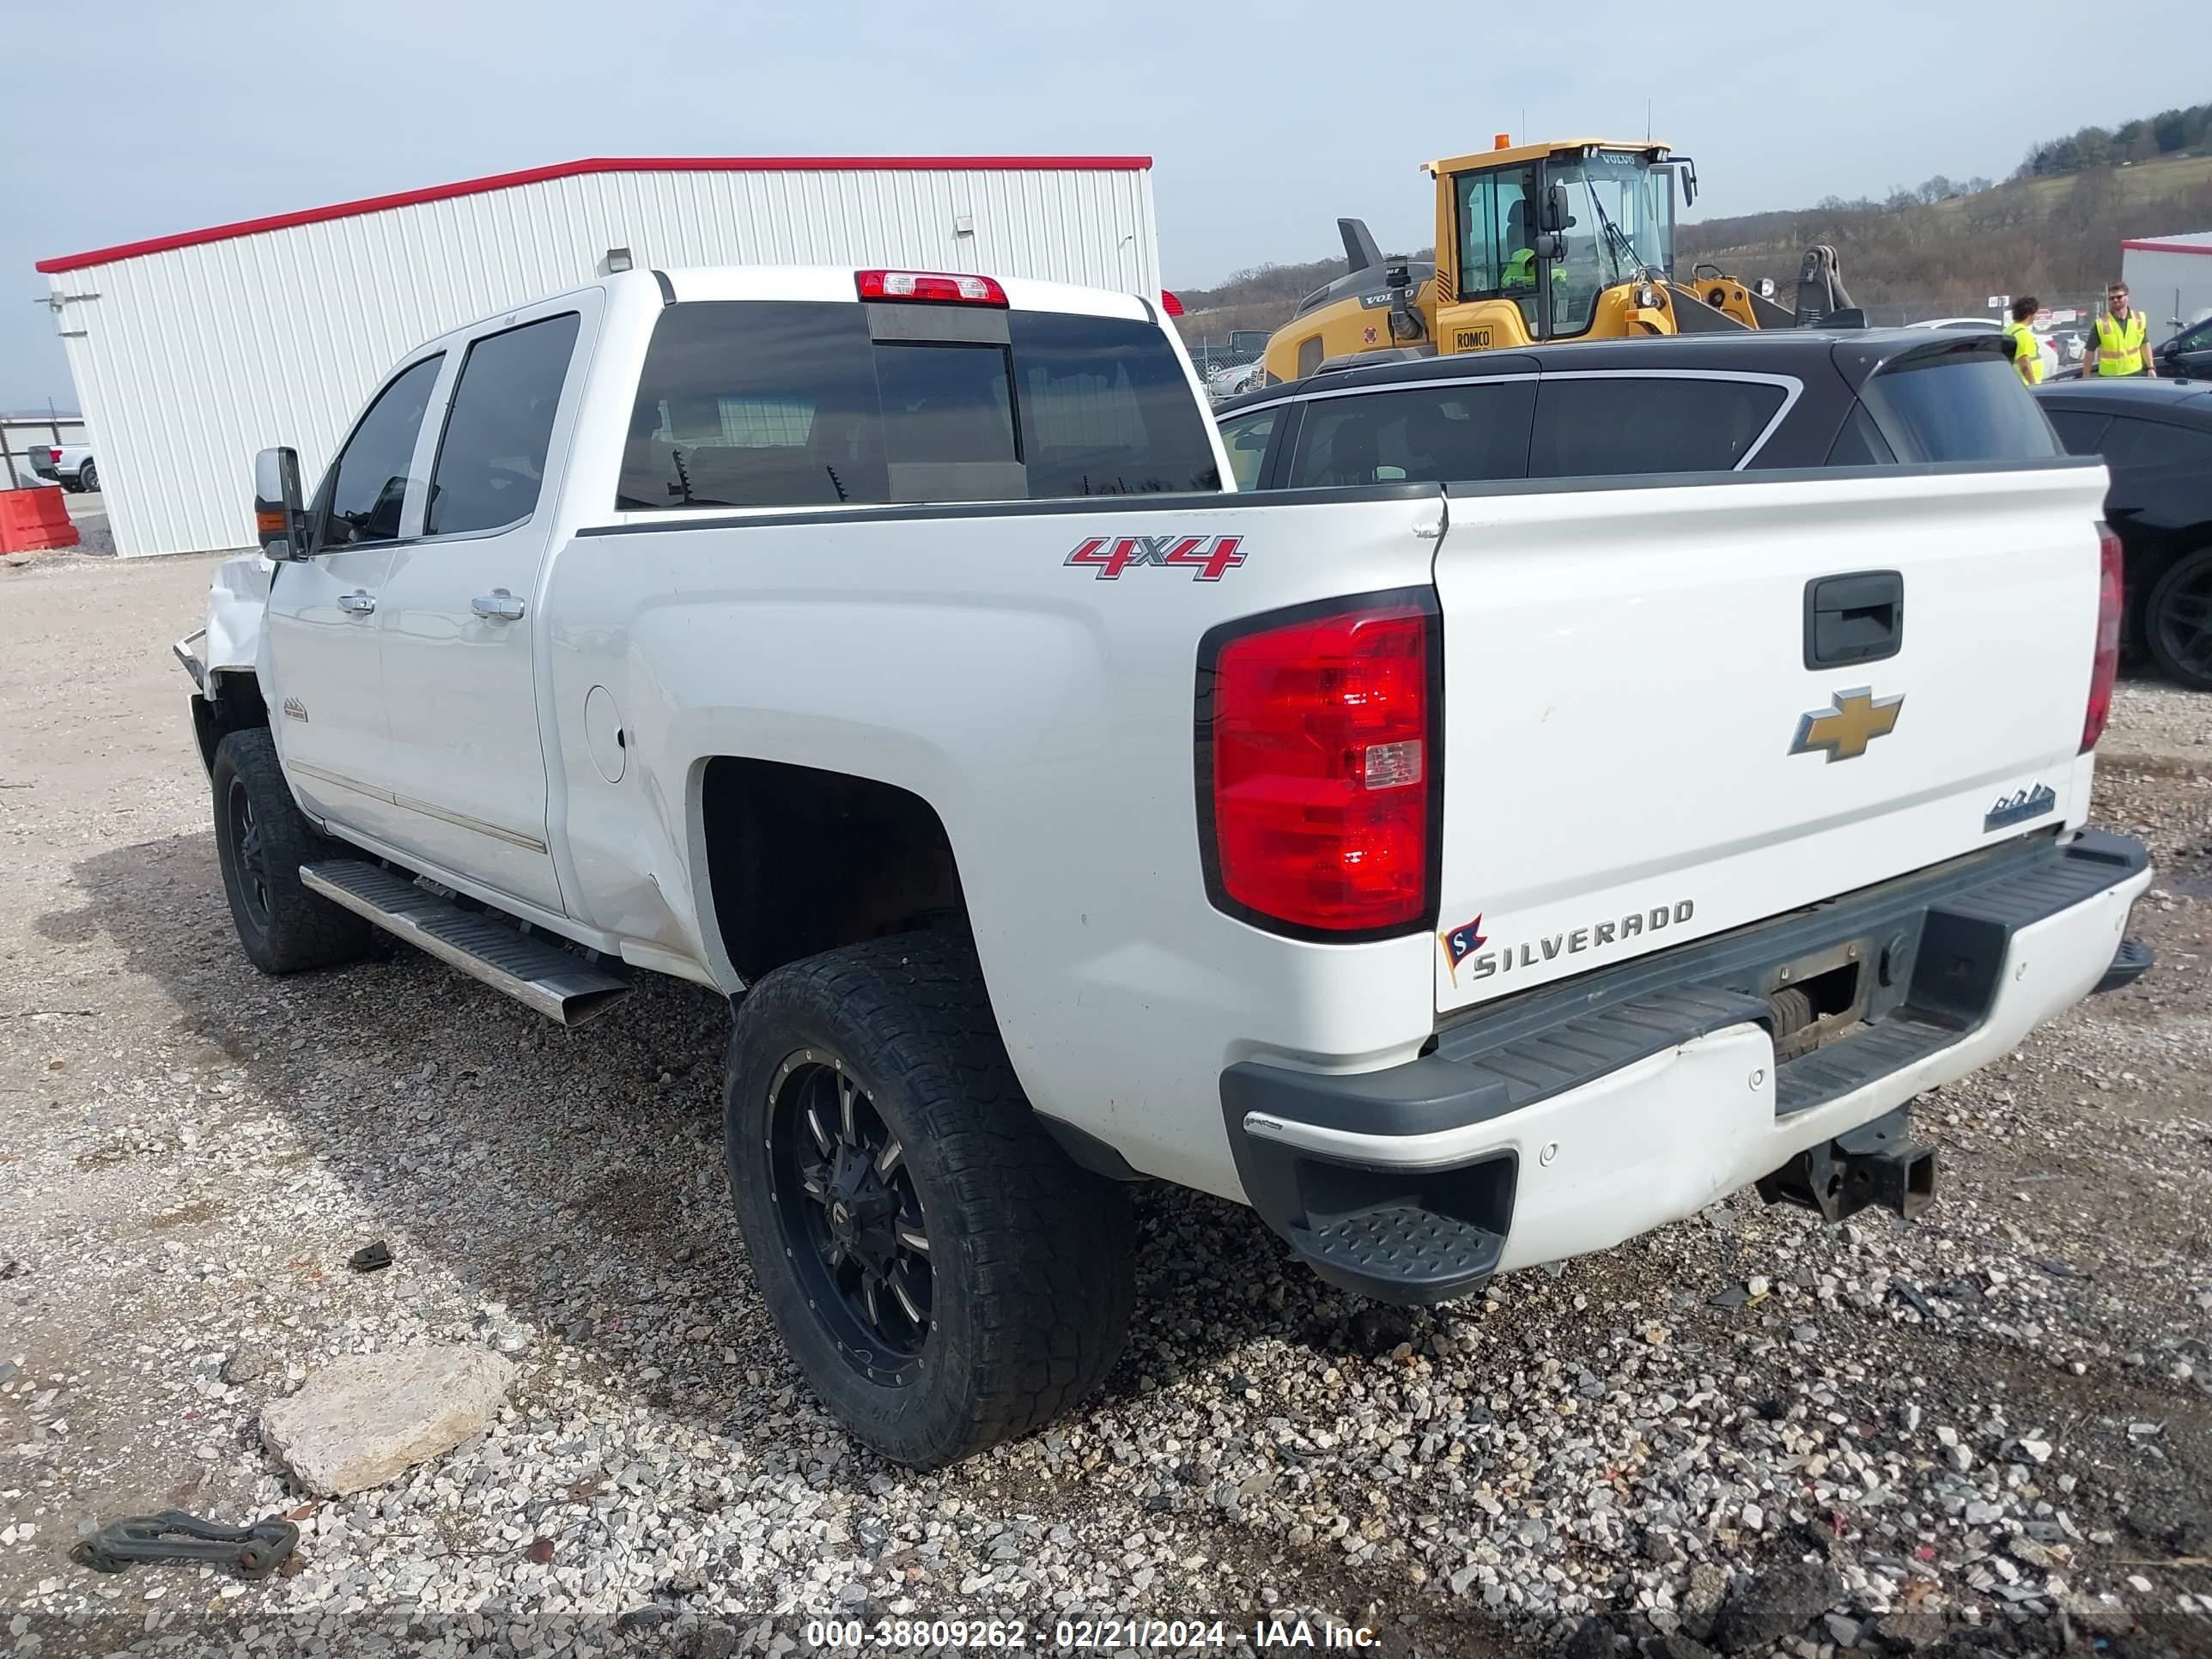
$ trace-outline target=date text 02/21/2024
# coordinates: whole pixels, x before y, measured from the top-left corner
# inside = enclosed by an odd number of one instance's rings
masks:
[[[1034,1628],[1019,1620],[880,1620],[870,1624],[858,1620],[810,1621],[804,1632],[811,1649],[848,1650],[955,1647],[988,1652],[1023,1650],[1118,1651],[1133,1648],[1168,1650],[1225,1648],[1244,1633],[1229,1620],[1105,1619],[1056,1620],[1047,1641],[1045,1626]],[[1250,1626],[1251,1644],[1261,1650],[1330,1650],[1356,1651],[1374,1647],[1380,1637],[1371,1626],[1321,1620],[1262,1619]]]

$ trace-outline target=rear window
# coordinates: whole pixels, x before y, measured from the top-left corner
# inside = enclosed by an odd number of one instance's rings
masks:
[[[2008,360],[1987,346],[1962,346],[1907,358],[1869,379],[1862,393],[1901,460],[1923,462],[2027,460],[2052,458],[2061,453],[2059,442],[2043,411]]]
[[[1002,313],[1007,340],[975,339],[981,318],[968,311],[933,340],[926,307],[899,307],[901,338],[872,338],[869,307],[856,303],[750,301],[679,303],[663,311],[647,354],[623,457],[616,506],[625,510],[1013,500],[1221,488],[1206,425],[1179,361],[1158,327],[1132,320],[1039,312]]]
[[[2099,442],[2110,422],[2110,417],[2106,415],[2081,410],[2046,409],[2045,412],[2067,451],[2076,457],[2099,453]]]
[[[2148,469],[2183,466],[2212,469],[2212,433],[2151,421],[2122,417],[2115,419],[2100,447],[2109,464],[2116,468]]]
[[[1540,383],[1528,470],[1531,477],[1563,477],[1729,471],[1747,460],[1784,402],[1785,388],[1774,383],[1696,375],[1547,375]]]
[[[1341,486],[1407,481],[1449,483],[1520,478],[1524,475],[1534,383],[1522,381],[1477,386],[1425,387],[1315,398],[1307,407],[1288,483],[1292,486]]]

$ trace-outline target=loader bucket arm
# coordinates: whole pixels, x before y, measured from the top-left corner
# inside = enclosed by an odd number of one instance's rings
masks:
[[[1746,331],[1746,325],[1729,313],[1707,303],[1700,294],[1679,283],[1670,282],[1666,285],[1676,333]]]

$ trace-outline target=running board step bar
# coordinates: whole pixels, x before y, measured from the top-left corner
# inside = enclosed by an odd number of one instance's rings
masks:
[[[431,892],[400,874],[366,860],[341,860],[301,866],[302,884],[388,932],[553,1019],[573,1027],[633,990],[631,981],[563,949],[548,937],[531,934],[486,911],[465,908]]]

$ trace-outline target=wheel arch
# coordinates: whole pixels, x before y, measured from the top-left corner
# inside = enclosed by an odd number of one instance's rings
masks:
[[[829,950],[967,915],[967,903],[952,842],[943,817],[931,802],[906,787],[855,774],[743,756],[715,755],[699,763],[695,787],[699,921],[702,941],[742,983],[750,984],[778,967]]]
[[[204,767],[212,773],[216,750],[222,738],[235,731],[270,726],[268,711],[255,673],[246,669],[209,673],[204,690],[193,695],[191,705],[194,733]]]

